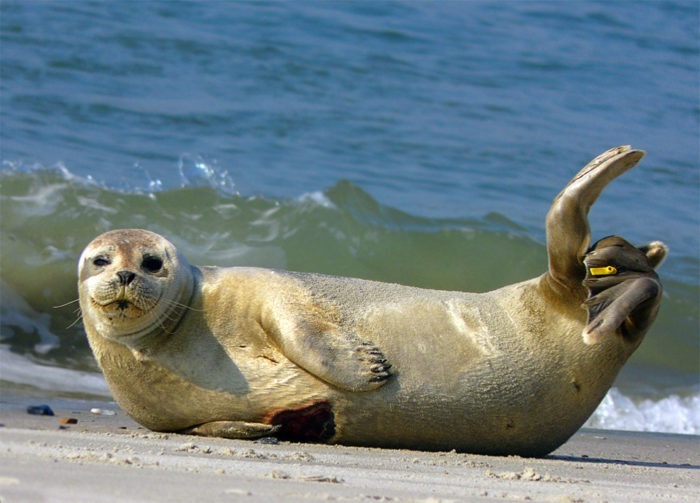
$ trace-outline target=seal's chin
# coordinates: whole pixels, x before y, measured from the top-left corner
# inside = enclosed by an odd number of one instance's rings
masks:
[[[145,314],[143,309],[139,308],[137,305],[130,301],[125,299],[120,299],[104,304],[97,303],[93,298],[93,304],[97,309],[97,310],[114,322],[114,320],[134,320],[140,318]]]
[[[91,298],[90,306],[91,316],[103,336],[107,339],[123,344],[132,349],[138,349],[144,347],[148,340],[148,335],[162,326],[158,319],[162,314],[157,305],[143,307],[130,300],[123,298],[107,301],[103,299],[99,301]]]
[[[98,316],[102,316],[108,322],[114,324],[128,323],[146,317],[152,316],[153,312],[158,310],[158,305],[162,296],[162,291],[157,284],[137,279],[125,287],[112,281],[101,282],[92,288],[89,296],[91,308]]]

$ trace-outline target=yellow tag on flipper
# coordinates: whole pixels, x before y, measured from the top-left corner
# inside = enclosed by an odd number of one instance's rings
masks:
[[[596,276],[614,275],[617,274],[617,269],[613,266],[605,266],[603,267],[591,267],[589,270],[591,275]]]

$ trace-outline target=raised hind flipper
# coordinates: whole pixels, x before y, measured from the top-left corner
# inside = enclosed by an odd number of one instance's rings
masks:
[[[590,244],[590,229],[588,221],[588,214],[591,207],[606,186],[614,179],[635,166],[644,155],[642,150],[633,150],[628,146],[620,146],[607,151],[595,158],[578,173],[555,199],[546,218],[547,243],[549,258],[549,273],[555,281],[570,291],[579,291],[586,272],[582,260]]]
[[[618,236],[610,236],[599,241],[591,247],[584,259],[586,275],[583,285],[589,290],[589,296],[584,305],[588,310],[588,322],[582,334],[585,344],[596,344],[604,338],[620,331],[621,335],[632,342],[638,343],[655,319],[661,301],[662,287],[659,278],[654,269],[664,260],[668,249],[662,242],[654,242],[644,247],[637,248]]]

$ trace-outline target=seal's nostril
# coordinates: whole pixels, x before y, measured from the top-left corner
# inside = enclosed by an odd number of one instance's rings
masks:
[[[124,285],[128,285],[132,282],[135,277],[135,273],[134,273],[130,271],[123,270],[118,272],[117,273],[117,277],[118,275],[121,284]]]

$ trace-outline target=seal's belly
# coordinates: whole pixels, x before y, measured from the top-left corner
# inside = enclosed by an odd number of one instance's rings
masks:
[[[404,387],[422,385],[432,381],[443,386],[451,386],[458,382],[462,373],[486,358],[494,356],[499,352],[478,308],[452,300],[431,302],[413,301],[376,307],[369,310],[357,323],[355,328],[359,336],[372,341],[379,345],[394,367]]]

